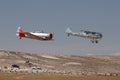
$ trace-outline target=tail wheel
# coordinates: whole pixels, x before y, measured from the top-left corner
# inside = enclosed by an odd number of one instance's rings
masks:
[[[19,39],[22,39],[20,36]]]
[[[69,37],[70,35],[68,32],[67,36]]]

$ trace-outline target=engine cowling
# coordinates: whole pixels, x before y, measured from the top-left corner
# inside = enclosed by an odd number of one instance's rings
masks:
[[[51,40],[53,38],[53,34],[51,33],[49,33],[47,38],[49,39],[47,40]]]

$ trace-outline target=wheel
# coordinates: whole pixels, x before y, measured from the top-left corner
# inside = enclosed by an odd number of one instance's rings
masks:
[[[98,43],[97,39],[95,42]]]
[[[19,39],[22,39],[20,36]]]
[[[91,40],[92,43],[94,43],[94,40]]]

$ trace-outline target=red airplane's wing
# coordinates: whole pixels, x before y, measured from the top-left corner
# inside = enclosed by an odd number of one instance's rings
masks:
[[[25,33],[29,39],[30,38],[39,40],[43,39],[41,37],[34,35],[28,32],[25,32]]]

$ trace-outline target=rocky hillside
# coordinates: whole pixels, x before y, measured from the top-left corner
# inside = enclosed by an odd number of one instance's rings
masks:
[[[54,55],[38,54],[26,53],[10,51],[0,50],[0,65],[1,69],[5,67],[9,67],[10,68],[12,64],[16,64],[20,66],[21,69],[25,69],[37,66],[41,67],[41,69],[53,70],[62,71],[65,73],[65,72],[69,72],[80,73],[80,74],[85,73],[90,73],[88,72],[95,73],[120,73],[120,56],[70,56],[58,55]]]

